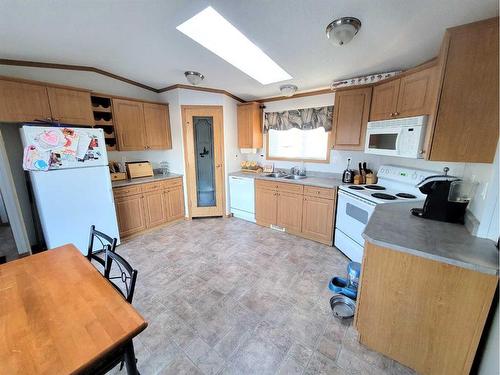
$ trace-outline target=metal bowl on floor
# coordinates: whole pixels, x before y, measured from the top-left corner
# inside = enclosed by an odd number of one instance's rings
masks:
[[[355,301],[351,299],[346,296],[339,294],[335,294],[330,300],[330,305],[334,316],[340,319],[344,319],[351,318],[354,316],[356,305]]]

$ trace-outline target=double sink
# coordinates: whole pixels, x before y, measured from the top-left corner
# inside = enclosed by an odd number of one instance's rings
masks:
[[[282,172],[272,172],[274,173],[265,174],[264,177],[274,178],[279,179],[297,180],[301,180],[307,178],[307,176],[291,174],[287,174]]]

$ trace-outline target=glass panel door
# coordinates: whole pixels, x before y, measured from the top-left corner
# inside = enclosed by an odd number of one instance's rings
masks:
[[[214,165],[214,158],[213,117],[203,117],[193,116],[193,127],[195,155],[197,207],[207,207],[216,206],[216,197]]]

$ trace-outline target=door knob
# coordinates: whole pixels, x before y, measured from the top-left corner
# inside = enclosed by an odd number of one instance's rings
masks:
[[[223,165],[220,164],[217,164],[216,167],[219,168]]]

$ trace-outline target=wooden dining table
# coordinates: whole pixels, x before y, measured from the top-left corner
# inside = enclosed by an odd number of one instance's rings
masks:
[[[0,266],[0,374],[73,374],[84,373],[108,355],[123,347],[127,360],[127,370],[132,373],[136,371],[132,339],[147,327],[147,323],[143,318],[81,253],[75,246],[69,244],[14,261]]]

